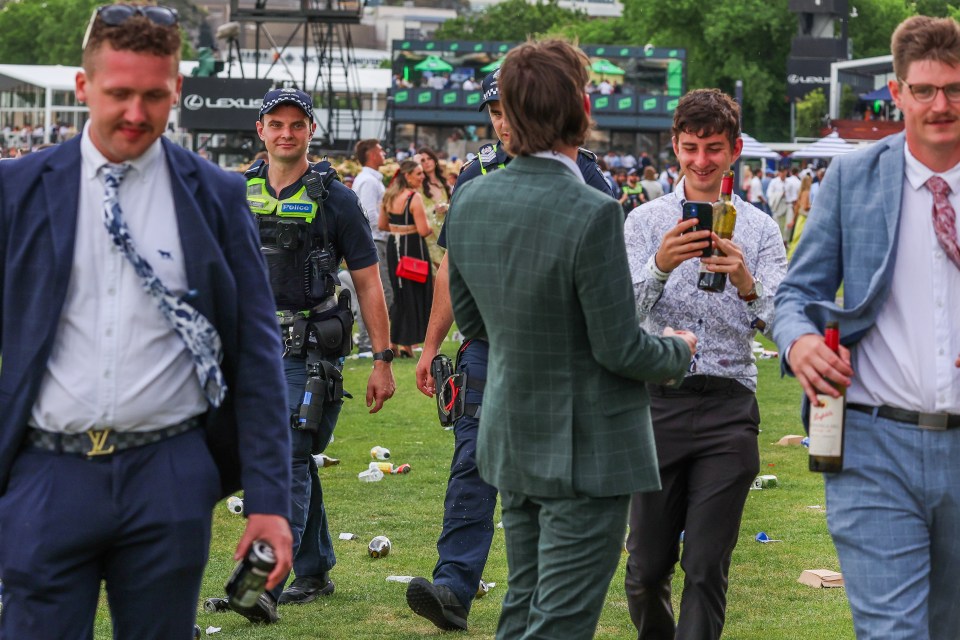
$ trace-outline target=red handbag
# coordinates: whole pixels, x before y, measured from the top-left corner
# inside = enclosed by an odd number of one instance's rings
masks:
[[[401,256],[396,269],[396,275],[401,278],[407,279],[419,283],[425,283],[428,277],[430,266],[427,261],[407,256]]]
[[[398,277],[422,284],[426,282],[430,271],[430,264],[425,260],[415,258],[408,255],[402,255],[400,251],[399,236],[395,236],[396,244],[399,260],[395,273]],[[410,206],[414,194],[412,192],[406,202],[403,211],[404,221],[409,222],[411,217]],[[405,253],[410,254],[409,250],[410,236],[415,234],[407,234],[404,238],[407,250]]]

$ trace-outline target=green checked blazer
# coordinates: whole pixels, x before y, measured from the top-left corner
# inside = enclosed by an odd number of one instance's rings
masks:
[[[477,447],[478,468],[484,480],[502,490],[543,497],[604,497],[660,488],[645,381],[662,382],[683,378],[691,356],[682,339],[653,337],[640,329],[624,244],[622,208],[615,200],[584,184],[563,163],[547,158],[520,156],[505,168],[462,185],[454,194],[447,230],[451,298],[458,327],[467,338],[487,339],[491,345]]]

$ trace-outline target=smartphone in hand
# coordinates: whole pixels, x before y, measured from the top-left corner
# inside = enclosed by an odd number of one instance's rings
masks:
[[[687,220],[694,218],[698,219],[697,225],[691,228],[690,231],[708,230],[712,231],[713,223],[713,203],[693,201],[686,201],[683,206],[682,211],[682,219]],[[701,257],[710,257],[712,254],[712,243],[708,247],[704,249]]]

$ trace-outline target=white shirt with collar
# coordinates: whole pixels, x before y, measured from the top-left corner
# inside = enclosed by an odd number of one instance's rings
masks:
[[[115,247],[103,221],[104,186],[99,170],[107,161],[90,140],[88,122],[81,141],[81,177],[73,260],[67,291],[51,353],[30,418],[30,425],[51,432],[78,433],[93,428],[111,428],[117,431],[151,431],[176,424],[208,409],[188,349],[164,318],[126,257]],[[158,277],[176,295],[183,295],[188,288],[168,165],[159,139],[140,157],[132,161],[119,191],[120,206],[139,254],[150,263]]]
[[[374,240],[386,241],[390,232],[378,230],[380,208],[385,191],[382,174],[377,170],[364,166],[354,180],[352,188],[357,195],[363,208],[371,229]]]
[[[896,257],[888,297],[878,315],[876,322],[854,349],[851,355],[855,375],[847,394],[848,401],[874,406],[886,405],[914,411],[960,414],[960,370],[953,365],[960,352],[960,333],[956,329],[960,311],[960,271],[943,252],[935,234],[932,217],[933,195],[924,185],[932,175],[940,175],[952,189],[948,199],[956,211],[960,211],[960,163],[943,174],[936,174],[916,159],[904,144],[905,164]]]
[[[533,157],[545,158],[554,160],[562,163],[574,174],[581,183],[585,183],[585,180],[579,167],[574,160],[564,154],[553,151],[541,151],[529,155]]]

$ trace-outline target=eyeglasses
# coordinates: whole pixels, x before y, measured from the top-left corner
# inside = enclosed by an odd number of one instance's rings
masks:
[[[87,45],[94,25],[98,19],[107,26],[119,26],[134,16],[142,16],[157,25],[168,27],[178,24],[178,14],[175,9],[163,6],[139,6],[120,4],[99,6],[95,9],[89,23],[83,40],[82,49],[85,50]]]
[[[907,86],[914,98],[921,103],[931,103],[936,97],[938,91],[942,90],[946,99],[952,103],[956,103],[960,102],[960,83],[954,83],[943,86],[939,86],[931,84],[911,84],[900,78],[898,78],[900,82]]]

